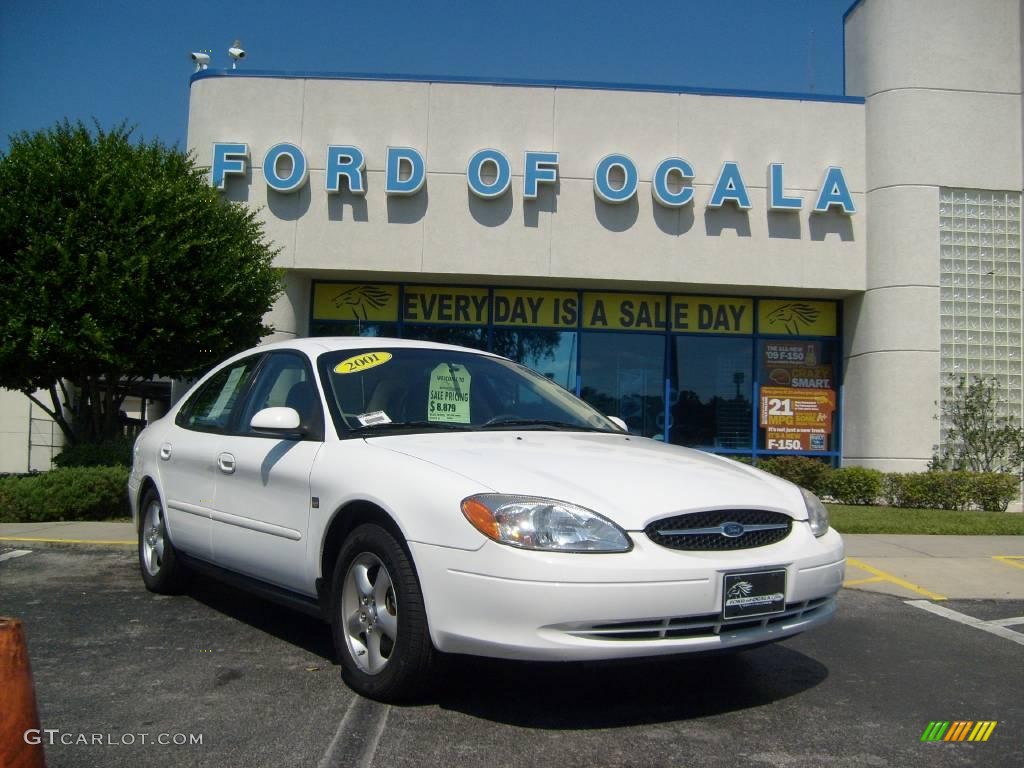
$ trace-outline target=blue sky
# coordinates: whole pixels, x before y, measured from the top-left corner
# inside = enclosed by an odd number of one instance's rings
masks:
[[[209,49],[216,69],[230,66],[226,50],[239,37],[248,53],[244,68],[284,71],[359,72],[587,81],[828,94],[842,94],[842,15],[852,0],[575,0],[513,0],[504,2],[473,0],[430,0],[350,3],[321,0],[259,0],[255,2],[123,0],[2,0],[0,10],[0,146],[7,147],[9,133],[46,127],[63,118],[97,120],[105,127],[125,119],[144,136],[185,145],[191,51]]]

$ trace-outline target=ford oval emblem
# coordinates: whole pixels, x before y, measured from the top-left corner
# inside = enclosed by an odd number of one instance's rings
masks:
[[[721,527],[722,535],[732,538],[738,537],[743,535],[745,531],[744,525],[734,522],[725,522]]]

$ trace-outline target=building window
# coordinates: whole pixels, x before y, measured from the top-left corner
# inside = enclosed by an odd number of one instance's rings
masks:
[[[673,339],[673,358],[670,369],[670,417],[669,438],[672,443],[714,450],[750,449],[752,445],[752,358],[753,340],[749,338],[678,336]]]
[[[663,439],[665,423],[664,412],[664,370],[665,340],[663,335],[628,332],[584,332],[582,336],[581,373],[582,386],[580,397],[606,415],[622,418],[633,434]]]
[[[672,293],[574,290],[561,288],[466,286],[314,281],[310,323],[310,335],[388,336],[449,343],[493,352],[525,364],[607,414],[624,419],[633,434],[720,453],[757,458],[764,455],[803,454],[835,462],[840,455],[840,319],[838,302],[805,298],[762,298]]]
[[[837,345],[833,340],[801,338],[773,338],[759,341],[757,363],[760,386],[759,449],[767,451],[794,451],[822,453],[836,450],[838,394],[836,370]]]
[[[553,330],[524,330],[505,328],[494,328],[491,351],[519,362],[539,372],[552,381],[572,392],[576,392],[578,333]]]
[[[395,337],[399,336],[397,323],[358,321],[334,321],[312,320],[310,327],[310,336],[351,336],[374,337]]]
[[[998,382],[1007,398],[999,404],[1000,415],[1021,418],[1024,399],[1022,392],[1022,272],[1021,249],[1021,194],[1016,192],[942,188],[940,192],[939,225],[940,236],[940,362],[942,377],[940,398],[944,403],[961,377],[990,376]],[[941,440],[945,441],[948,425],[942,424]]]
[[[483,327],[418,325],[406,324],[402,336],[407,339],[413,339],[421,341],[431,341],[483,350],[487,350],[488,344],[487,329]]]

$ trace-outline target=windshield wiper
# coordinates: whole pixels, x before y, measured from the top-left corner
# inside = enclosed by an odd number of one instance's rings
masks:
[[[386,431],[394,429],[421,429],[426,428],[446,430],[463,430],[472,429],[471,425],[458,423],[446,422],[424,421],[405,421],[401,422],[391,422],[362,425],[348,428],[351,433],[357,433],[377,431]]]
[[[597,432],[610,432],[611,430],[602,428],[553,420],[525,418],[504,418],[481,425],[480,429],[511,428],[533,428],[557,430],[573,430]]]

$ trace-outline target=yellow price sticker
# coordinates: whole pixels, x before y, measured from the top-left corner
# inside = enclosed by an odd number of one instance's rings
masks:
[[[376,352],[363,353],[347,358],[336,365],[334,369],[334,373],[345,374],[360,373],[364,371],[386,363],[392,359],[393,355],[389,352],[375,351]]]

